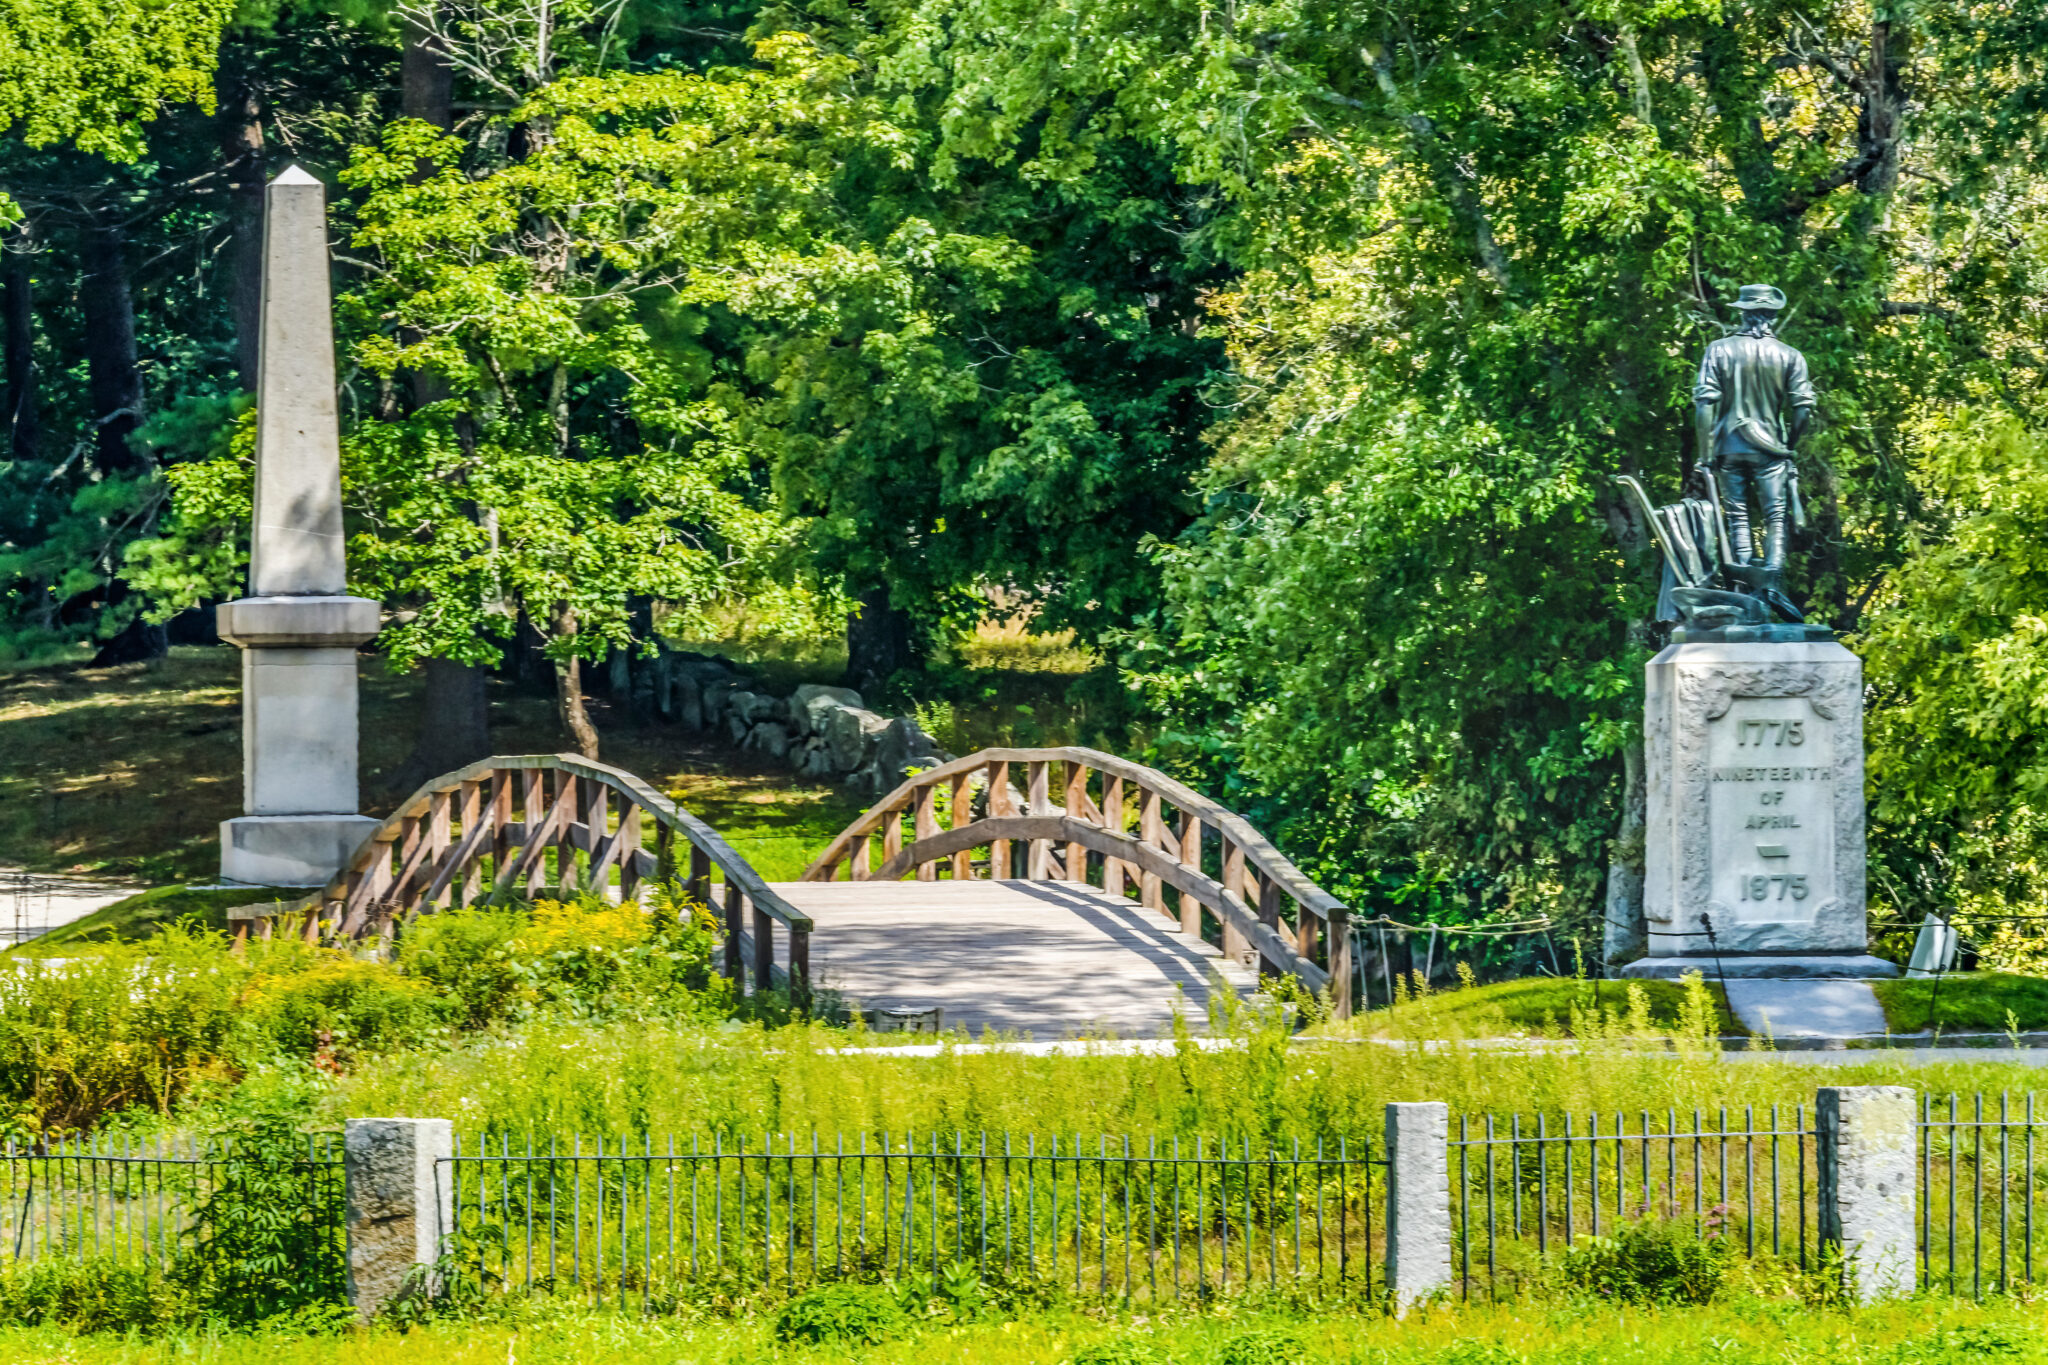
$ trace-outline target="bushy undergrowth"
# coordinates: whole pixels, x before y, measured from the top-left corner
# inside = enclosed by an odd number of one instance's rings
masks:
[[[1711,1010],[1691,1008],[1692,1030],[1644,1025],[1612,1012],[1573,1039],[1513,1050],[1428,1033],[1419,1022],[1400,1037],[1368,1040],[1302,1038],[1250,1013],[1222,1021],[1209,1041],[1185,1034],[1164,1052],[1084,1056],[955,1051],[914,1059],[817,1024],[776,1028],[657,1019],[625,1028],[552,1014],[456,1048],[405,1050],[341,1078],[318,1098],[323,1119],[370,1113],[437,1113],[454,1119],[462,1131],[527,1135],[616,1134],[761,1140],[763,1134],[819,1134],[823,1146],[919,1135],[987,1132],[994,1151],[1006,1134],[1110,1140],[1274,1144],[1378,1145],[1387,1101],[1441,1099],[1477,1127],[1487,1115],[1602,1114],[1603,1128],[1648,1109],[1661,1129],[1669,1110],[1740,1113],[1751,1105],[1762,1123],[1773,1106],[1812,1105],[1817,1084],[1898,1084],[1942,1092],[2026,1090],[2040,1077],[1988,1050],[1981,1063],[1922,1063],[1909,1056],[1879,1053],[1827,1069],[1729,1061],[1711,1032]]]
[[[1224,1341],[1217,1354],[1218,1365],[1305,1365],[1309,1354],[1308,1346],[1298,1331],[1287,1328],[1267,1328],[1247,1332]]]
[[[904,1332],[911,1322],[895,1292],[884,1284],[839,1284],[823,1285],[793,1298],[776,1313],[773,1324],[774,1335],[781,1341],[815,1344],[878,1344]]]
[[[192,1319],[189,1296],[154,1264],[122,1262],[109,1257],[94,1257],[79,1261],[55,1259],[12,1265],[0,1271],[0,1322],[29,1326],[54,1325],[85,1333],[132,1331],[154,1333]]]
[[[288,1117],[272,1114],[227,1135],[234,1159],[215,1166],[215,1179],[195,1209],[184,1235],[186,1244],[171,1273],[191,1305],[207,1317],[234,1325],[248,1325],[284,1315],[301,1314],[346,1302],[346,1270],[341,1211],[344,1193],[336,1172],[311,1165],[305,1136]]]
[[[53,1324],[75,1331],[158,1334],[197,1325],[219,1330],[285,1322],[299,1330],[339,1326],[354,1318],[347,1305],[343,1215],[344,1191],[338,1170],[309,1163],[307,1138],[288,1115],[271,1115],[210,1136],[206,1148],[220,1158],[209,1162],[190,1213],[161,1259],[129,1255],[66,1256],[62,1250],[25,1263],[0,1262],[0,1321],[30,1326]]]
[[[1568,1286],[1601,1299],[1626,1304],[1707,1304],[1723,1291],[1736,1255],[1732,1242],[1720,1234],[1718,1209],[1704,1237],[1686,1221],[1645,1219],[1623,1224],[1610,1235],[1584,1238],[1567,1250],[1560,1265],[1560,1275]]]
[[[732,1013],[730,992],[712,968],[713,927],[705,911],[658,891],[650,911],[587,898],[446,912],[421,918],[406,928],[391,962],[287,939],[250,943],[233,953],[222,935],[172,926],[148,943],[93,945],[65,959],[0,958],[0,1130],[28,1139],[85,1130],[116,1110],[164,1113],[207,1082],[231,1082],[255,1067],[282,1060],[342,1075],[368,1058],[451,1043],[461,1036],[548,1015],[594,1022],[626,1020],[711,1021]]]

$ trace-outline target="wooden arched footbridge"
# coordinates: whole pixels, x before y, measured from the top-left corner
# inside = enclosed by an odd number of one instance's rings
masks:
[[[1248,992],[1260,976],[1288,975],[1350,1013],[1349,913],[1242,819],[1160,772],[1088,748],[988,749],[915,775],[867,811],[828,845],[797,882],[768,883],[714,829],[627,772],[569,754],[491,758],[426,784],[376,830],[329,885],[284,908],[249,907],[238,933],[294,933],[316,941],[390,939],[407,917],[458,903],[586,890],[634,898],[649,880],[675,881],[722,916],[724,971],[744,989],[782,988],[807,1007],[823,992],[867,1005],[943,1009],[946,1025],[1050,1033],[1155,1034],[1180,1007],[1198,1020],[1217,982]]]

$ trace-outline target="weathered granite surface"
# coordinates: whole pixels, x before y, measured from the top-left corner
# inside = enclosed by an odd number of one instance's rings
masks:
[[[1645,728],[1648,801],[1645,902],[1650,959],[1722,953],[1857,955],[1867,950],[1865,879],[1861,663],[1854,654],[1834,642],[1752,644],[1681,644],[1668,647],[1649,663]]]
[[[405,1291],[431,1291],[424,1273],[409,1286],[406,1279],[419,1267],[433,1267],[454,1224],[453,1191],[447,1161],[453,1154],[452,1123],[445,1119],[395,1118],[347,1119],[344,1135],[344,1158],[347,1188],[347,1228],[349,1296],[366,1321]]]
[[[1397,1313],[1450,1288],[1452,1281],[1452,1227],[1449,1180],[1447,1103],[1433,1102],[1390,1103],[1385,1107],[1386,1175],[1386,1286]]]
[[[1815,1103],[1819,1140],[1820,1233],[1823,1244],[1841,1248],[1845,1288],[1859,1302],[1909,1294],[1915,1289],[1916,1101],[1913,1090],[1898,1086],[1820,1087]]]

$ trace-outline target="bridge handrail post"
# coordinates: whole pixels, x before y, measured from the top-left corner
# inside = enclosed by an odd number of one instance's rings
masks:
[[[704,851],[691,844],[689,852],[688,877],[688,895],[692,901],[709,909],[711,905],[711,860]],[[664,826],[663,831],[672,841],[674,833]]]
[[[1104,797],[1101,807],[1101,826],[1110,833],[1120,834],[1124,832],[1125,809],[1124,780],[1121,776],[1104,773]],[[1121,859],[1105,855],[1103,862],[1103,890],[1118,899],[1123,897],[1127,864]]]
[[[1351,1017],[1353,1010],[1352,978],[1353,974],[1352,952],[1348,908],[1338,904],[1329,911],[1326,922],[1327,948],[1327,963],[1330,976],[1331,1005],[1333,1018],[1344,1019]]]
[[[463,782],[460,814],[463,844],[480,852],[485,845],[478,832],[489,824],[488,780],[480,778]],[[473,855],[463,873],[459,894],[463,905],[471,905],[480,897],[482,882],[482,864],[480,856]]]
[[[792,928],[789,932],[789,976],[792,1005],[807,1018],[811,1014],[813,999],[810,984],[809,949],[810,930]]]
[[[1087,819],[1091,804],[1086,790],[1090,769],[1085,763],[1073,758],[1067,761],[1064,803],[1067,814],[1077,821]],[[1064,857],[1064,871],[1067,879],[1080,884],[1087,884],[1087,845],[1072,839],[1066,845]]]
[[[949,810],[950,828],[957,830],[965,828],[973,822],[971,782],[971,773],[963,771],[952,777],[949,798]],[[952,856],[951,865],[952,878],[956,881],[972,880],[973,873],[971,852],[963,849]]]
[[[894,859],[903,847],[902,811],[899,807],[888,811],[882,827],[882,859],[885,864]]]
[[[1201,856],[1203,822],[1193,811],[1182,810],[1177,854],[1181,865],[1199,873],[1202,866]],[[1180,932],[1198,940],[1202,938],[1202,906],[1195,897],[1183,892],[1179,895],[1180,907]],[[1223,916],[1226,943],[1230,936],[1227,916]]]
[[[734,985],[736,993],[745,994],[742,942],[742,894],[737,883],[728,880],[725,884],[724,902],[725,936],[725,975]]]
[[[988,814],[991,819],[1007,818],[1015,814],[1010,796],[1009,765],[1008,761],[996,760],[987,764],[988,798]],[[1009,840],[993,840],[990,844],[990,879],[995,880],[1008,880],[1011,876],[1011,844]]]
[[[936,803],[937,787],[936,782],[928,782],[917,788],[913,810],[913,843],[929,838],[937,833]],[[920,861],[917,870],[917,879],[921,881],[937,881],[937,869],[930,861]]]
[[[1027,762],[1027,785],[1025,814],[1035,816],[1050,814],[1049,781],[1049,762],[1041,758]],[[1049,876],[1050,840],[1035,838],[1028,841],[1026,877],[1031,880],[1046,880]]]
[[[1160,794],[1147,785],[1140,788],[1140,841],[1147,845],[1156,846],[1163,841],[1164,833]],[[1163,881],[1156,872],[1141,869],[1140,882],[1140,899],[1142,907],[1163,914]]]
[[[773,921],[766,911],[744,896],[743,899],[750,909],[754,942],[753,991],[757,993],[769,989],[772,984],[774,967]]]

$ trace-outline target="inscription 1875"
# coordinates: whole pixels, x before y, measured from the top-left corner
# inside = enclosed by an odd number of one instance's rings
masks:
[[[1723,715],[1708,722],[1711,900],[1737,921],[1804,919],[1833,895],[1833,726],[1802,697],[1736,698]]]

